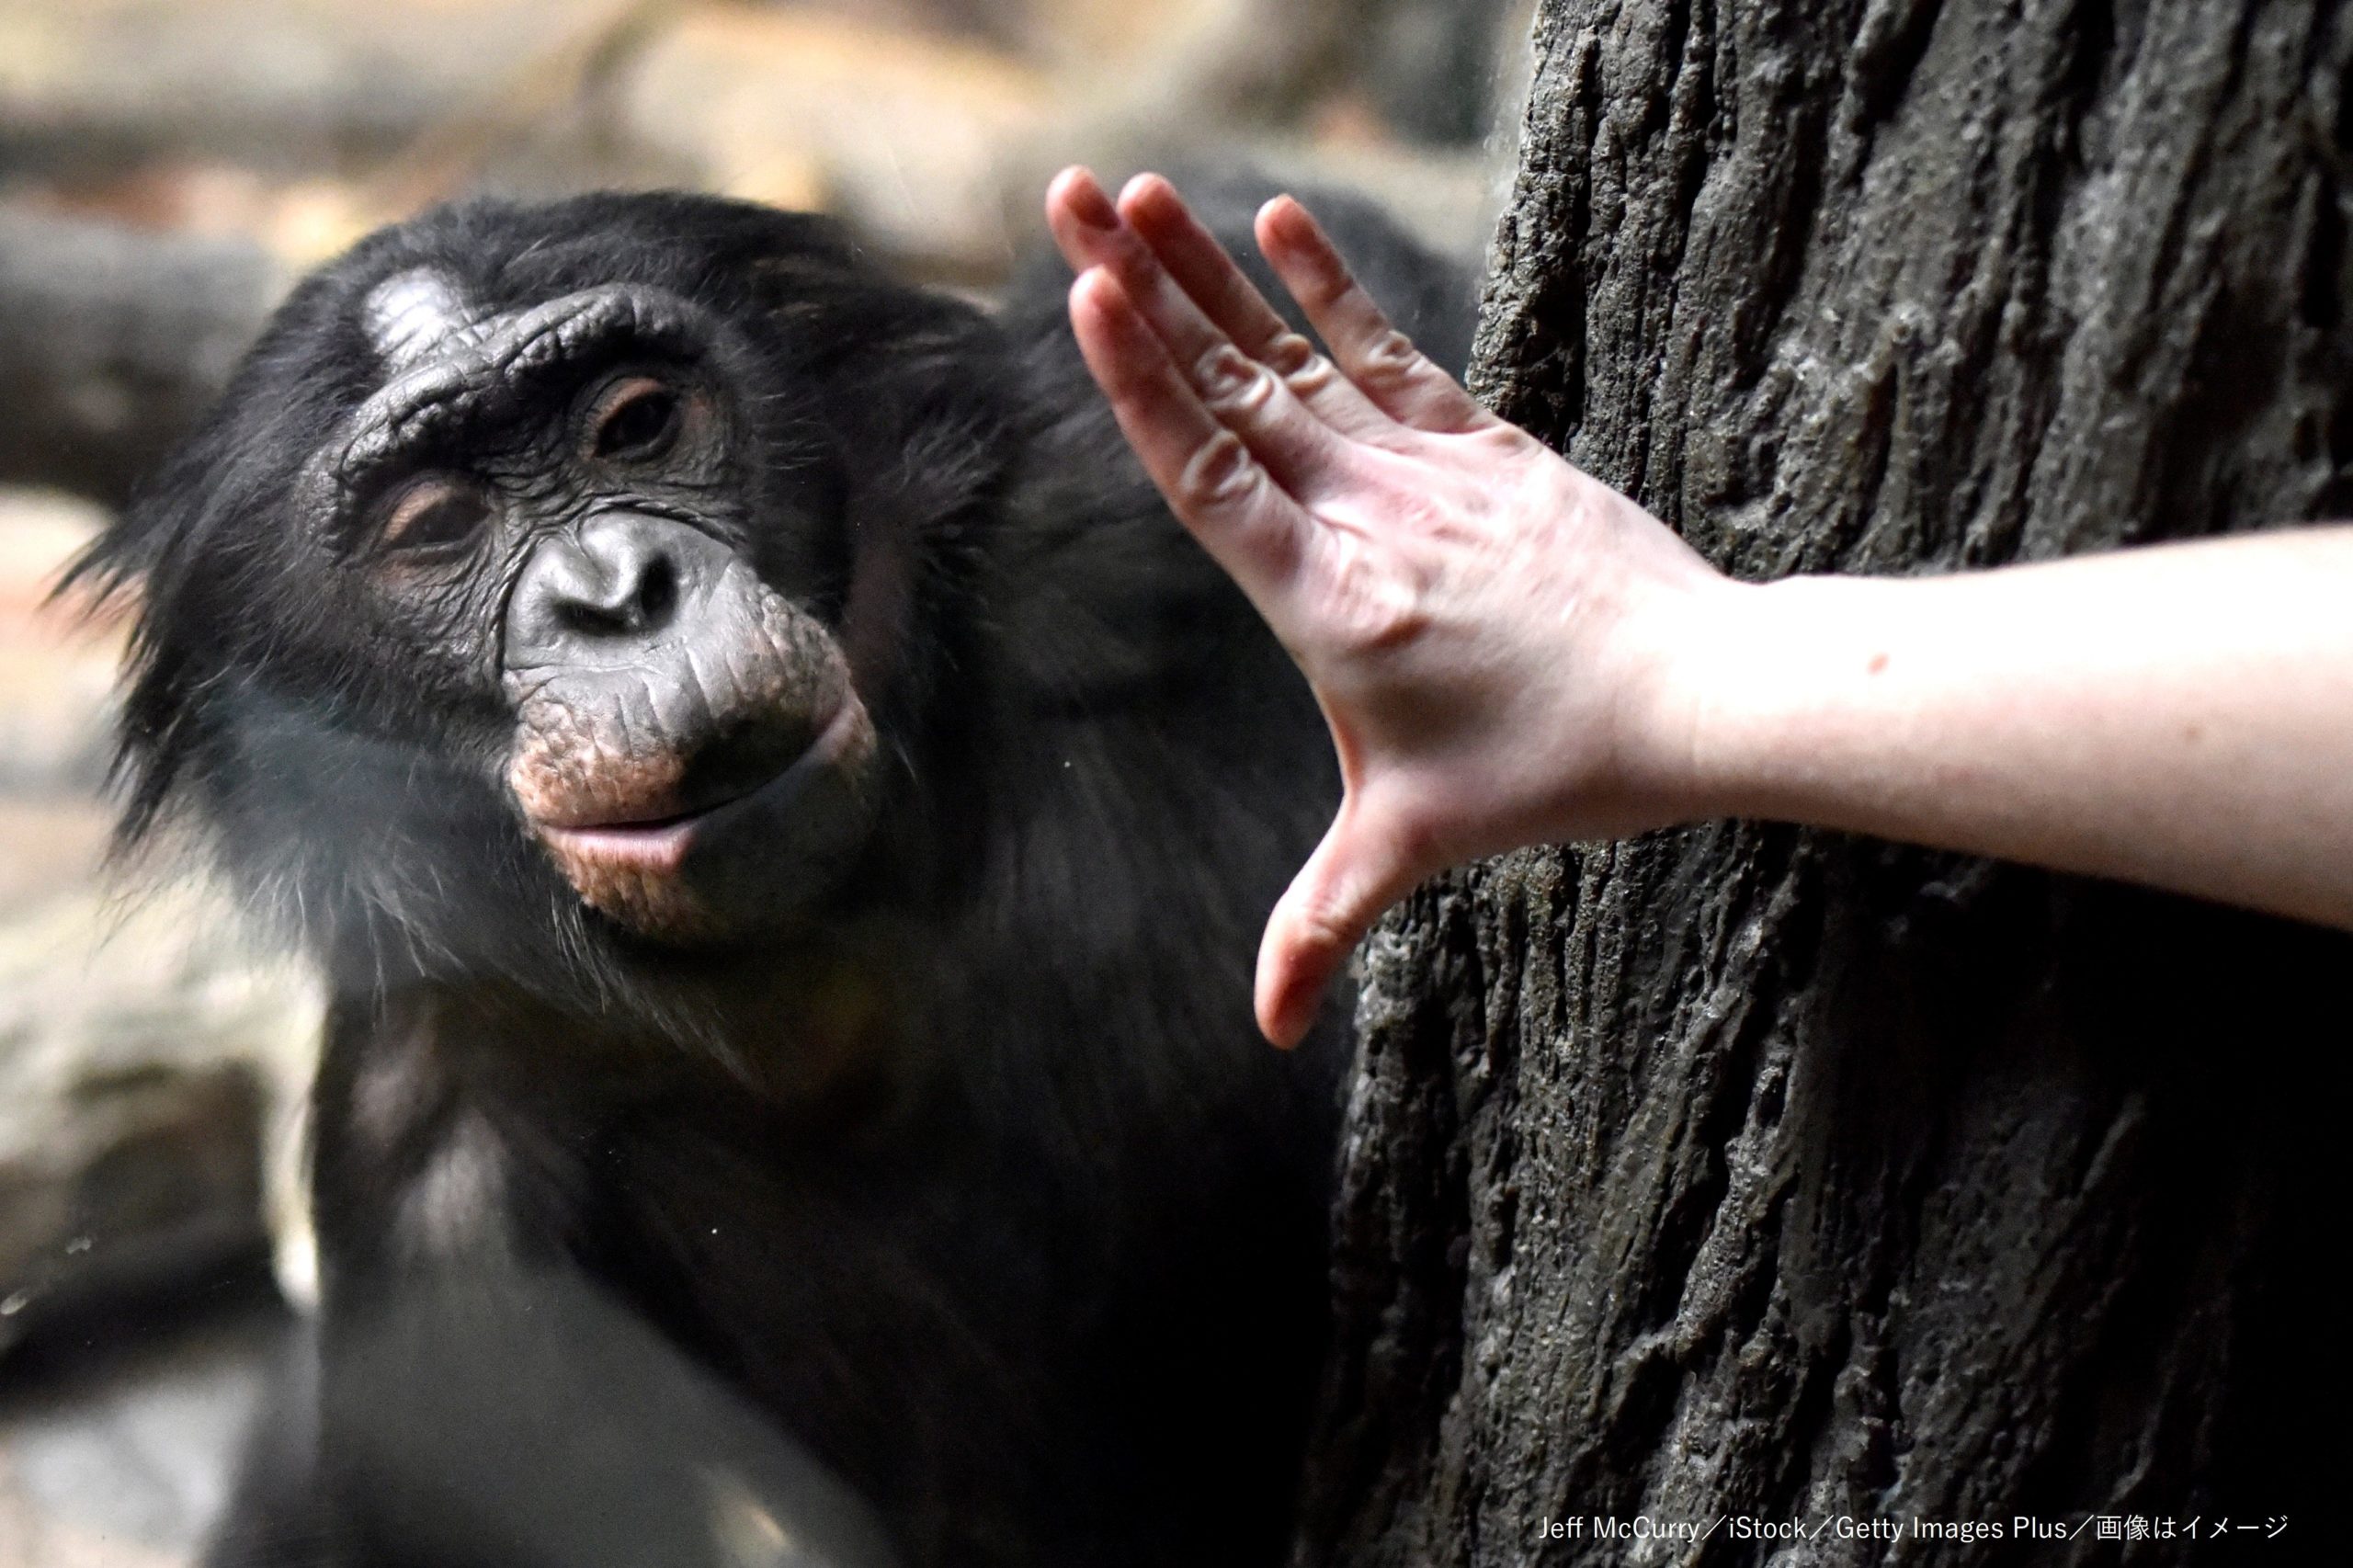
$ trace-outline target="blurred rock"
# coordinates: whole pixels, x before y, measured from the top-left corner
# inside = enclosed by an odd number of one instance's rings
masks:
[[[154,160],[211,154],[262,168],[351,172],[406,145],[429,127],[479,101],[573,36],[604,30],[644,0],[415,0],[401,6],[325,0],[13,0],[0,10],[0,165],[69,179]]]
[[[1483,154],[1391,143],[1359,143],[1336,140],[1326,143],[1273,143],[1256,153],[1256,165],[1286,183],[1328,186],[1370,196],[1432,249],[1467,260],[1476,273],[1507,193],[1507,174]]]
[[[1233,8],[1234,0],[1029,0],[1024,33],[1031,47],[1063,69],[1133,74],[1153,71],[1173,41],[1214,27]]]
[[[765,0],[769,4],[853,17],[865,24],[887,26],[904,31],[920,31],[981,39],[999,46],[1022,43],[1034,30],[1034,19],[1041,0]],[[1131,0],[1145,10],[1164,0]]]
[[[94,791],[103,763],[120,627],[91,623],[43,604],[56,573],[103,522],[97,508],[52,494],[0,491],[0,1353],[29,1328],[123,1295],[153,1292],[230,1256],[259,1256],[266,1243],[264,1148],[301,1092],[320,1013],[313,987],[290,969],[255,959],[220,895],[189,883],[147,891],[109,888],[98,876],[109,814]]]
[[[35,904],[61,892],[86,884],[103,859],[114,813],[97,800],[30,799],[0,793],[0,910],[19,910]]]
[[[222,161],[170,156],[110,177],[25,191],[25,206],[63,217],[88,219],[192,239],[217,242],[249,241],[291,274],[329,259],[392,214],[380,209],[370,189],[331,178],[273,174]]]
[[[247,1299],[223,1304],[231,1310],[176,1325],[152,1324],[114,1338],[104,1352],[28,1371],[0,1389],[0,1568],[174,1568],[190,1562],[227,1498],[246,1426],[260,1402],[265,1373],[287,1330],[283,1314]]]
[[[119,629],[87,622],[73,606],[47,604],[58,574],[101,527],[106,514],[96,506],[60,494],[0,490],[0,812],[28,795],[42,796],[42,812],[61,802],[86,806],[103,774],[108,740],[109,699],[121,651]],[[21,906],[10,889],[28,879],[27,855],[65,872],[59,844],[47,841],[47,827],[61,829],[69,842],[82,839],[71,813],[20,813],[0,819],[0,913]]]
[[[261,1257],[269,1242],[264,1205],[265,1153],[273,1123],[305,1082],[322,1007],[314,987],[291,971],[256,960],[215,894],[180,885],[129,903],[93,890],[50,897],[34,915],[0,926],[0,1353],[20,1336],[114,1300],[154,1293],[237,1256]]]
[[[1019,236],[1008,233],[997,200],[995,173],[1003,150],[1045,123],[1050,111],[1050,77],[1011,55],[975,44],[894,32],[829,16],[708,6],[688,14],[647,42],[613,85],[613,108],[631,136],[698,170],[699,183],[748,199],[835,210],[918,272],[944,280],[986,281],[1001,275]]]
[[[176,1553],[111,1537],[72,1517],[55,1518],[28,1494],[6,1454],[0,1452],[0,1568],[180,1568],[192,1560],[190,1554]]]
[[[1348,153],[1377,194],[1465,249],[1484,240],[1449,226],[1472,209],[1483,215],[1499,158],[1462,145],[1442,159],[1414,153],[1411,131],[1446,123],[1454,141],[1493,117],[1493,84],[1520,0],[810,0],[764,5],[664,0],[441,0],[397,8],[346,1],[34,0],[0,13],[0,168],[47,208],[250,243],[290,270],[321,261],[374,225],[468,191],[540,199],[590,187],[695,187],[846,217],[875,248],[921,278],[983,290],[1002,280],[1008,259],[1038,237],[1038,179],[1067,161],[1293,164],[1296,148]],[[202,292],[183,284],[159,290],[180,301]]]
[[[0,384],[8,387],[8,418],[0,421],[0,483],[58,484],[116,502],[207,406],[257,330],[284,283],[278,263],[253,244],[185,238],[0,208]]]

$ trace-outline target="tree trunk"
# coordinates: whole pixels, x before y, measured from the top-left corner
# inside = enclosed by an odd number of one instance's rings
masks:
[[[2203,1551],[2216,1522],[2285,1526],[2282,1562],[2330,1551],[2313,1486],[2344,1471],[2347,1351],[2326,1280],[2341,1250],[2351,945],[2338,936],[2079,879],[1775,825],[1715,824],[1613,846],[1518,855],[1423,890],[1370,947],[1337,1231],[1337,1343],[1300,1550],[1302,1563],[2165,1562]],[[1520,182],[1499,237],[1478,362],[1483,394],[1742,574],[1947,570],[2344,515],[2353,479],[2353,279],[2346,246],[2353,17],[2320,0],[1547,0]],[[1705,1531],[1705,1540],[1597,1538],[1594,1517]],[[2105,1540],[2094,1515],[2147,1517],[2147,1540]],[[1764,1540],[1740,1518],[1802,1521],[1802,1543]],[[1967,1549],[1915,1525],[2001,1527]],[[1838,1517],[1901,1526],[1893,1540],[1842,1534]],[[2035,1540],[2020,1515],[2080,1534]]]

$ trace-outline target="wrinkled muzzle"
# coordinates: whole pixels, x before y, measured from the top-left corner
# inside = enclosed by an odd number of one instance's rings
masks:
[[[561,871],[587,903],[642,935],[676,941],[709,940],[802,908],[834,886],[870,824],[875,731],[835,640],[819,620],[767,585],[735,552],[691,526],[668,518],[616,511],[540,542],[517,583],[506,622],[505,682],[518,722],[507,778],[517,805]]]

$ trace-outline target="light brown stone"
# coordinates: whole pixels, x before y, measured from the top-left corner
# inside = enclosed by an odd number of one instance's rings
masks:
[[[713,189],[785,206],[830,208],[916,268],[948,278],[987,277],[1000,271],[1020,237],[1008,233],[996,201],[994,172],[1003,149],[1045,121],[1050,79],[1033,66],[992,49],[873,28],[835,17],[714,7],[693,12],[648,42],[615,85],[615,98],[627,132],[696,168]]]
[[[276,1120],[291,1113],[315,1046],[322,1005],[315,985],[290,968],[256,960],[219,894],[188,883],[160,889],[132,903],[100,887],[51,896],[34,913],[0,926],[0,1350],[61,1303],[145,1287],[213,1259],[266,1244],[264,1152]]]

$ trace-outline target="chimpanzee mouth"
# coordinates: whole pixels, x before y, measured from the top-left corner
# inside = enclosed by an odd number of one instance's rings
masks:
[[[676,813],[562,825],[534,818],[529,825],[566,866],[667,878],[680,874],[689,855],[701,841],[723,834],[739,822],[767,816],[790,805],[822,773],[840,763],[860,737],[865,713],[854,698],[840,704],[809,746],[774,776],[745,791]]]

